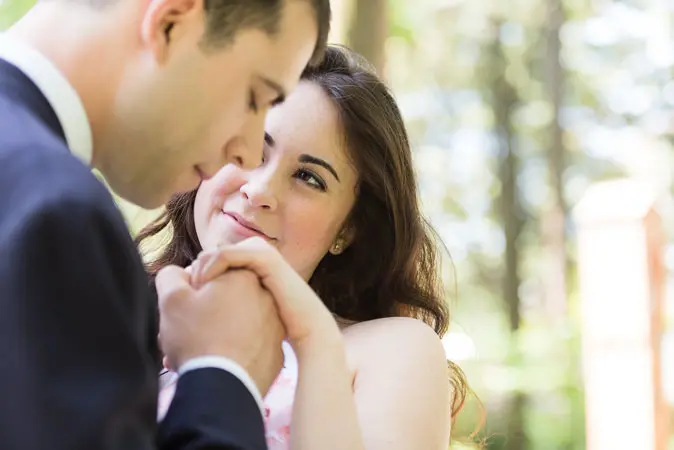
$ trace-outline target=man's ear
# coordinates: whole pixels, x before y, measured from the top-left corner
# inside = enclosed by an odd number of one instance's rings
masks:
[[[164,63],[168,58],[176,40],[189,35],[194,34],[197,39],[201,38],[205,29],[204,0],[150,0],[144,15],[141,26],[141,37],[144,45],[151,50],[156,60],[160,64]]]

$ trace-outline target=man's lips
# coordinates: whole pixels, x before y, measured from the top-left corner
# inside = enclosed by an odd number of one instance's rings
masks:
[[[252,222],[247,220],[237,213],[229,212],[222,210],[223,214],[224,214],[232,219],[236,222],[242,227],[264,238],[269,240],[273,240],[273,238],[264,233],[261,229]]]

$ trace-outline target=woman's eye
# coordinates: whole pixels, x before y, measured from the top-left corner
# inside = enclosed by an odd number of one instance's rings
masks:
[[[313,188],[318,189],[325,192],[326,188],[325,183],[317,176],[309,171],[305,170],[301,170],[297,173],[296,177],[307,184]]]

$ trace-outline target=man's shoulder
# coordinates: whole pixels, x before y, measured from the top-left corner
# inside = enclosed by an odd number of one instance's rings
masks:
[[[118,288],[128,292],[129,301],[148,297],[147,282],[141,258],[130,234],[126,222],[107,187],[92,173],[90,169],[67,151],[60,151],[59,144],[44,140],[23,139],[10,145],[0,137],[0,253],[7,258],[0,257],[0,267],[11,258],[23,257],[32,264],[37,260],[30,256],[43,251],[50,264],[61,264],[74,267],[85,262],[94,266],[85,268],[93,273],[114,275]],[[0,269],[0,282],[5,273]],[[146,317],[145,312],[138,317]]]
[[[16,136],[10,139],[0,133],[0,190],[3,194],[0,198],[0,235],[7,237],[15,234],[30,225],[40,226],[40,222],[58,225],[69,225],[76,229],[96,225],[97,231],[115,235],[131,244],[126,224],[109,191],[88,167],[74,157],[57,137],[46,137]]]
[[[87,166],[70,153],[64,141],[40,124],[39,121],[19,109],[12,118],[2,117],[0,128],[0,189],[3,193],[0,203],[4,208],[39,207],[49,204],[69,203],[88,204],[92,208],[113,211],[109,208],[115,204],[108,191]]]
[[[68,153],[63,153],[43,142],[28,142],[6,148],[0,138],[0,188],[3,192],[3,197],[0,201],[0,205],[4,213],[44,211],[68,205],[93,210],[108,215],[117,215],[112,196],[105,187],[88,168]]]

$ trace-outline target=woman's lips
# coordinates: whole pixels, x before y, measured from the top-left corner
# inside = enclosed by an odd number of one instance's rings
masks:
[[[258,236],[262,237],[268,240],[273,240],[273,238],[264,233],[257,225],[252,222],[247,220],[238,214],[231,212],[223,211],[224,215],[231,220],[231,221],[237,228],[238,233],[251,237]]]

